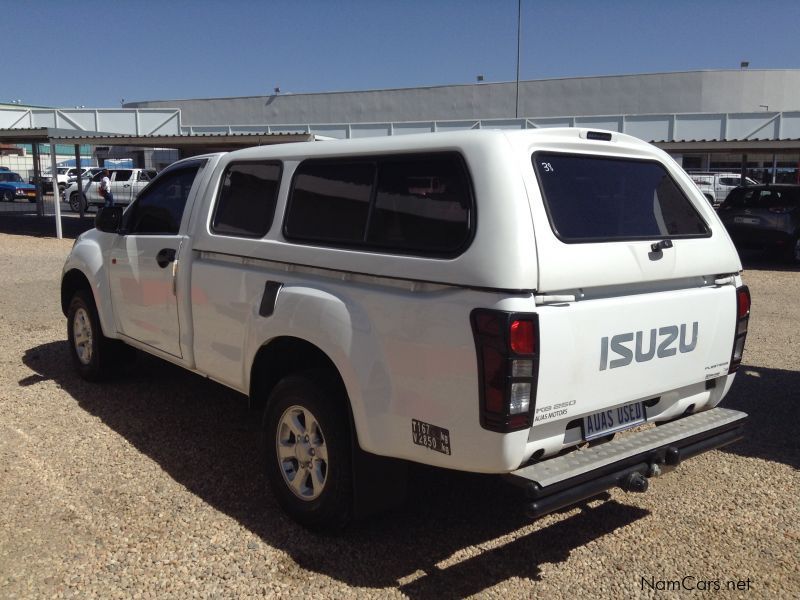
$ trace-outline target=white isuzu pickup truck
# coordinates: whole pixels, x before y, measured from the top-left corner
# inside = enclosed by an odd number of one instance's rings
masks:
[[[719,218],[689,177],[665,153],[637,139],[617,133],[572,128],[510,132],[486,130],[277,145],[183,159],[165,170],[126,208],[100,209],[95,228],[79,236],[64,266],[61,294],[71,352],[79,374],[92,381],[106,377],[129,346],[148,352],[240,391],[263,411],[264,463],[271,491],[291,516],[308,527],[339,527],[349,519],[402,498],[404,468],[411,462],[505,477],[523,488],[527,511],[534,518],[618,487],[631,491],[646,491],[649,480],[692,456],[739,439],[747,414],[719,407],[743,355],[751,298],[741,280],[741,262]]]

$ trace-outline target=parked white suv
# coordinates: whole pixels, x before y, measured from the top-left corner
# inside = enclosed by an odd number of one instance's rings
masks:
[[[717,406],[731,387],[743,351],[751,303],[739,258],[719,218],[682,169],[661,150],[625,134],[574,129],[477,131],[276,145],[185,159],[164,170],[128,208],[101,208],[94,229],[79,237],[64,265],[61,294],[71,354],[79,375],[94,381],[112,373],[120,349],[135,347],[229,386],[263,409],[264,467],[273,494],[292,517],[310,527],[330,527],[403,497],[404,468],[408,461],[484,474],[501,474],[527,491],[527,510],[534,518],[618,486],[630,491],[645,491],[649,480],[686,459],[740,438],[746,414]],[[662,425],[612,438],[624,430],[650,423]]]
[[[729,173],[693,172],[688,174],[703,194],[712,205],[716,206],[720,204],[726,199],[728,194],[736,187],[743,185],[741,175],[737,173]],[[746,185],[758,185],[758,182],[749,177],[745,177]]]
[[[109,168],[111,188],[115,204],[126,207],[146,185],[157,175],[157,171],[153,169],[127,168]],[[84,211],[92,206],[96,207],[104,205],[105,201],[99,192],[100,183],[103,177],[103,170],[92,169],[96,173],[89,179],[81,179],[83,189]],[[79,212],[80,208],[78,182],[74,181],[64,192],[63,199],[68,202],[72,211]]]

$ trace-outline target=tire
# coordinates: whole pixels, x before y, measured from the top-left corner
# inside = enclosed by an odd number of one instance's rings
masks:
[[[351,446],[347,412],[344,395],[337,380],[324,371],[310,371],[297,375],[287,376],[277,384],[270,395],[264,415],[263,438],[267,481],[278,502],[288,515],[303,526],[313,530],[336,531],[344,527],[352,516],[353,500]]]
[[[102,332],[94,300],[90,290],[79,290],[73,295],[67,314],[67,333],[71,357],[78,372],[83,379],[90,381],[98,381],[108,378],[117,367],[121,365],[120,359],[127,348],[122,342],[105,337]]]
[[[14,200],[14,196],[12,192],[8,190],[4,190],[3,189],[1,199],[2,197],[2,201],[7,202],[13,202]]]
[[[74,192],[70,194],[69,203],[70,209],[74,212],[80,212],[79,196],[79,192]],[[84,206],[83,209],[86,213],[88,207],[87,205],[85,196],[83,196],[83,202]]]
[[[795,265],[800,265],[800,232],[791,240],[787,258],[790,262]]]

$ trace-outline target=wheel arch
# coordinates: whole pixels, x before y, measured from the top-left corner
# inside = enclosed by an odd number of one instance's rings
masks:
[[[60,297],[62,311],[66,316],[72,296],[80,289],[86,289],[91,292],[98,314],[102,332],[105,336],[113,339],[118,337],[111,307],[111,299],[104,267],[102,263],[102,254],[93,249],[76,247],[68,260],[62,275]]]
[[[352,413],[345,383],[338,368],[332,359],[321,348],[306,340],[291,336],[281,336],[264,343],[258,350],[253,360],[250,371],[249,395],[251,407],[257,409],[263,409],[272,390],[279,381],[286,376],[312,370],[323,370],[330,372],[347,407],[349,418],[352,425]]]
[[[76,292],[82,289],[89,290],[94,297],[91,284],[85,274],[77,268],[73,268],[63,275],[61,285],[61,303],[62,313],[67,316],[71,300]],[[97,305],[97,301],[95,297],[95,305]]]

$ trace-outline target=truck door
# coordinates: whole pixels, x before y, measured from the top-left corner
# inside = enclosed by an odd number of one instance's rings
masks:
[[[112,299],[118,330],[126,336],[177,357],[181,357],[179,318],[175,280],[181,242],[186,236],[181,234],[181,225],[186,209],[197,173],[205,161],[199,160],[181,164],[166,171],[135,202],[125,213],[123,225],[124,235],[120,235],[111,251],[109,274]]]
[[[111,190],[114,197],[115,204],[126,205],[132,201],[133,170],[129,169],[120,169],[114,171],[112,175]]]
[[[153,171],[143,169],[135,172],[131,180],[132,185],[131,190],[131,201],[135,199],[142,190],[148,185],[151,180],[155,178],[155,174]]]

